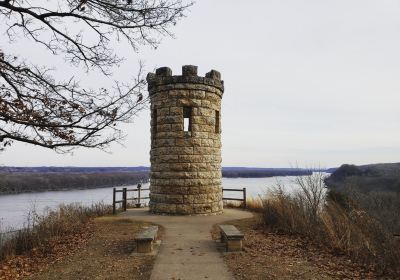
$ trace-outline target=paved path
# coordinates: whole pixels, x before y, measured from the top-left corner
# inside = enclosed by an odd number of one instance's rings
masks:
[[[219,223],[231,220],[249,218],[253,215],[249,212],[233,209],[225,209],[223,215],[211,216],[166,216],[154,215],[148,212],[148,209],[132,209],[120,214],[133,219],[152,222],[164,226],[166,230],[156,260],[151,276],[151,280],[196,280],[201,279],[230,280],[234,279],[233,274],[229,271],[216,247],[215,241],[212,240],[210,232],[213,225]]]

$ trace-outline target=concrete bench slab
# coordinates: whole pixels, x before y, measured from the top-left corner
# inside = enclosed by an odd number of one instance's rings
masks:
[[[137,252],[140,253],[151,253],[153,249],[153,243],[157,237],[158,230],[158,226],[150,226],[148,227],[143,229],[140,233],[136,235],[135,240],[137,247]]]
[[[225,243],[226,245],[226,251],[230,252],[235,251],[241,251],[242,249],[242,239],[244,238],[244,234],[239,231],[235,226],[231,225],[219,225],[221,236],[221,242]]]

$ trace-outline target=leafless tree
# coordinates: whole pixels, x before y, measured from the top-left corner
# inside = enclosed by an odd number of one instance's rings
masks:
[[[295,177],[294,182],[297,187],[299,187],[299,191],[297,197],[298,201],[301,201],[303,206],[307,208],[306,211],[310,216],[311,219],[315,221],[317,220],[318,214],[321,211],[325,201],[325,197],[326,193],[325,189],[326,187],[324,181],[325,175],[320,169],[310,175],[304,176],[299,176]]]
[[[147,100],[142,93],[145,84],[141,69],[130,85],[115,81],[115,87],[95,89],[83,88],[74,77],[60,81],[54,79],[54,72],[48,67],[31,63],[9,50],[2,49],[0,53],[0,140],[2,149],[16,141],[33,144],[63,152],[78,146],[89,147],[106,148],[111,142],[120,140],[124,136],[118,124],[122,122],[129,122],[145,105]],[[141,45],[158,46],[160,37],[171,36],[170,29],[181,18],[191,3],[184,3],[180,0],[56,0],[52,1],[40,0],[0,0],[0,20],[2,27],[6,26],[6,30],[1,41],[13,42],[23,36],[44,48],[54,55],[60,55],[74,66],[87,72],[97,70],[104,75],[111,76],[113,67],[124,59],[116,54],[112,46],[114,41],[126,41],[136,52]]]

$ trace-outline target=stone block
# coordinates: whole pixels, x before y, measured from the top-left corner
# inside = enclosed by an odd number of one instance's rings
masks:
[[[183,107],[176,107],[172,106],[174,107],[170,107],[170,115],[178,115],[183,116]]]
[[[221,147],[221,143],[220,140],[214,140],[214,145],[212,145],[216,148],[220,148]]]
[[[155,139],[154,143],[155,147],[174,147],[175,145],[175,139],[173,138],[163,138],[159,139]]]
[[[164,169],[163,167],[164,170],[177,171],[190,171],[190,163],[172,163],[171,164],[167,164],[163,165]]]
[[[187,146],[191,147],[193,142],[192,140],[194,139],[191,138],[179,138],[181,139],[176,139],[175,144],[175,145],[180,147],[183,146]]]
[[[242,241],[243,240],[239,239],[228,240],[230,239],[226,240],[226,249],[228,252],[241,251],[242,249]]]
[[[199,179],[185,179],[184,182],[185,186],[190,187],[198,186],[202,186],[204,182],[204,179],[203,181]]]
[[[193,204],[193,212],[196,214],[202,214],[211,213],[212,207],[208,204]]]
[[[221,76],[220,72],[215,70],[211,70],[210,72],[206,73],[206,77],[212,79],[221,80]]]
[[[170,132],[171,130],[171,124],[161,124],[157,125],[157,132]],[[156,138],[155,140],[158,141],[156,140],[160,140]]]
[[[200,107],[201,105],[201,100],[199,99],[185,99],[181,98],[177,100],[177,105],[179,106],[196,107]]]
[[[176,212],[176,205],[174,204],[159,203],[155,203],[151,202],[149,205],[150,211],[156,213],[162,213],[175,214]]]
[[[190,170],[193,171],[209,171],[209,165],[208,167],[207,163],[190,163]]]
[[[180,204],[176,206],[176,214],[182,215],[186,215],[194,213],[193,212],[192,206],[187,204]]]
[[[168,91],[168,98],[169,96],[168,100],[174,100],[174,101],[178,98],[182,97],[186,97],[188,94],[188,92],[183,90],[175,89],[173,89]]]
[[[192,155],[179,155],[179,161],[183,163],[190,163],[199,162],[197,159],[196,161],[197,157],[198,156]]]
[[[214,115],[214,110],[207,108],[198,108],[198,115],[204,116],[208,116],[209,117]]]
[[[169,107],[164,107],[166,108],[157,108],[157,118],[160,117],[167,115],[169,115]]]
[[[201,90],[191,90],[189,91],[189,95],[188,97],[192,99],[199,99],[203,101],[205,97],[205,91]]]
[[[180,132],[183,137],[183,132],[184,128],[183,126],[183,122],[179,124],[178,123],[174,124],[171,125],[171,131],[178,132]]]
[[[153,242],[151,241],[145,240],[147,241],[138,241],[137,239],[136,244],[136,248],[138,253],[151,253],[153,250]]]
[[[193,65],[185,65],[183,66],[182,67],[182,76],[197,76],[197,71],[198,67]]]
[[[186,179],[182,179],[174,178],[169,180],[170,186],[185,187],[187,187],[187,185],[185,181],[186,181]]]
[[[215,129],[215,117],[199,116],[193,116],[193,122],[194,124],[209,125],[214,127]]]
[[[172,70],[168,67],[161,67],[157,69],[156,70],[156,75],[159,76],[172,76]]]
[[[181,115],[166,115],[162,117],[161,116],[158,120],[157,118],[158,124],[179,124],[183,123],[183,116]],[[171,128],[172,127],[168,128],[171,129]]]
[[[211,148],[202,146],[203,147],[194,147],[193,150],[193,154],[196,155],[210,155],[212,150]]]
[[[212,206],[212,212],[216,213],[217,212],[221,212],[223,209],[223,202],[222,200],[216,203],[211,204]]]
[[[161,179],[165,180],[166,179],[170,180],[169,182],[174,182],[171,180],[179,179],[197,178],[198,176],[198,172],[180,171],[171,171],[169,170],[167,171],[151,172],[151,176],[152,176],[157,179]]]
[[[157,131],[156,136],[155,138],[158,139],[162,139],[160,138],[164,139],[167,138],[172,139],[170,138],[175,138],[175,139],[180,137],[181,135],[181,134],[176,132],[170,131],[161,131],[163,132],[158,132]],[[156,139],[152,139],[154,140]]]
[[[192,137],[199,139],[207,139],[208,137],[208,132],[203,132],[193,131],[192,133]]]
[[[165,202],[169,204],[179,204],[183,203],[183,195],[171,194],[163,194],[164,200],[163,202]]]
[[[202,100],[201,103],[202,108],[203,107],[210,108],[211,104],[211,101],[207,100]]]
[[[192,128],[193,132],[213,132],[215,131],[215,127],[210,125],[198,124],[192,124]]]
[[[178,156],[172,155],[167,157],[163,157],[155,155],[156,156],[151,156],[150,158],[153,165],[155,164],[170,163],[176,163],[180,162],[179,160],[179,156],[177,159],[176,157]]]
[[[214,174],[211,172],[205,171],[207,172],[197,172],[197,178],[204,179],[212,179],[214,178]]]
[[[192,195],[186,195],[184,198],[185,202],[187,200],[188,202],[198,204],[204,204],[208,203],[208,199],[207,194],[194,194],[196,195],[190,194]]]

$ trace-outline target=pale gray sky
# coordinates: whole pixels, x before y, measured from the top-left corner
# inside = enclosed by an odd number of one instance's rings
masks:
[[[219,70],[226,85],[222,108],[223,166],[289,167],[294,165],[331,167],[346,163],[400,162],[400,0],[266,0],[262,1],[198,0],[185,19],[174,28],[175,39],[165,38],[157,50],[143,49],[137,54],[123,46],[118,49],[129,60],[115,71],[122,82],[136,74],[138,58],[144,60],[148,71],[160,66],[170,66],[175,74],[181,74],[181,65],[192,64],[199,66],[199,74],[203,75],[211,69]],[[65,166],[122,166],[149,165],[150,133],[148,111],[143,111],[134,124],[124,127],[128,136],[123,147],[117,144],[113,145],[109,154],[96,150],[78,149],[71,155],[60,155],[48,150],[23,144],[15,144],[5,152],[0,154],[0,165],[32,166],[44,165]],[[60,62],[43,54],[39,51],[16,45],[15,52],[22,52],[57,68],[59,76],[72,72]],[[96,76],[83,77],[88,84],[97,83]]]

